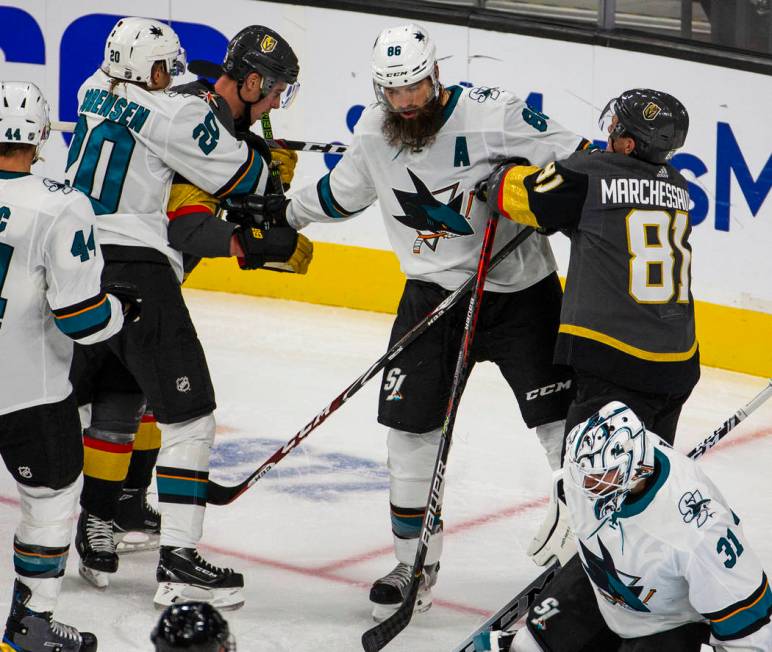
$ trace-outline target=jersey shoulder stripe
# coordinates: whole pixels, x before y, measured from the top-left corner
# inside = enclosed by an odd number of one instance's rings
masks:
[[[247,160],[243,163],[232,177],[214,193],[218,198],[222,199],[230,195],[239,195],[253,193],[259,180],[263,165],[263,160],[261,156],[256,155],[256,151],[252,148],[247,148],[248,153]]]
[[[751,634],[759,629],[769,622],[772,614],[772,594],[766,574],[762,573],[761,583],[757,589],[749,596],[719,611],[702,614],[710,621],[710,625],[713,635],[719,640],[729,640],[742,638]]]

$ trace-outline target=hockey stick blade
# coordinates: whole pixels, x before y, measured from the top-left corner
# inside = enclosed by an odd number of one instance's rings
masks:
[[[366,652],[376,652],[384,647],[408,625],[411,621],[427,555],[431,535],[437,531],[442,492],[455,419],[468,375],[472,346],[482,303],[485,283],[490,269],[491,255],[499,217],[492,212],[487,221],[477,268],[475,287],[469,302],[464,327],[463,337],[457,358],[449,400],[443,424],[434,467],[429,487],[429,493],[417,545],[412,577],[407,596],[395,613],[379,624],[364,633],[362,637],[362,645]]]
[[[544,571],[516,596],[501,608],[470,636],[453,650],[453,652],[475,652],[474,639],[485,631],[505,630],[522,618],[534,603],[540,593],[555,576],[561,566],[556,561]]]
[[[453,650],[453,652],[475,652],[474,641],[477,636],[486,631],[507,630],[523,616],[534,602],[539,593],[559,570],[559,564],[555,563],[551,566],[527,587],[500,609]],[[738,410],[709,436],[688,453],[687,457],[695,460],[702,456],[720,440],[772,396],[772,379],[769,379],[767,386],[745,405]]]
[[[452,308],[476,284],[477,274],[468,279],[407,333],[378,360],[317,414],[285,444],[274,452],[269,458],[242,482],[232,486],[222,485],[209,479],[207,501],[211,505],[225,505],[231,503],[263,477],[267,473],[282,459],[301,443],[305,438],[365,385],[373,377],[395,358],[412,342]],[[526,227],[500,249],[490,261],[489,270],[493,269],[534,232],[532,228]]]

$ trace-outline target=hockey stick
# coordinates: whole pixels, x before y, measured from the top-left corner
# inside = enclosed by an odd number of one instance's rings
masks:
[[[506,630],[523,617],[534,603],[539,593],[555,575],[559,569],[559,564],[555,563],[550,566],[530,584],[486,621],[453,650],[453,652],[475,652],[474,640],[486,631]],[[745,405],[738,410],[709,436],[690,451],[687,456],[694,460],[698,459],[714,446],[733,429],[772,396],[772,379],[769,379],[767,386]]]
[[[491,212],[487,223],[478,264],[476,284],[468,306],[462,341],[456,364],[450,396],[443,425],[436,460],[431,480],[426,510],[421,529],[413,569],[413,576],[403,603],[390,617],[364,633],[362,637],[362,644],[365,652],[377,652],[383,648],[408,625],[412,617],[425,563],[430,537],[439,527],[438,515],[446,468],[458,406],[467,378],[472,344],[482,301],[485,283],[490,266],[491,254],[499,215]]]
[[[477,275],[473,275],[429,313],[425,318],[414,326],[379,359],[317,414],[285,444],[277,450],[245,480],[235,486],[224,486],[209,479],[207,502],[214,505],[224,505],[232,502],[264,476],[282,459],[295,448],[315,429],[365,385],[373,377],[395,358],[410,344],[453,307],[473,286],[477,279]],[[490,261],[489,271],[493,269],[526,239],[533,233],[533,228],[526,227],[504,246]]]
[[[265,139],[270,149],[284,149],[322,153],[343,154],[349,147],[344,144],[282,139],[273,139],[272,134],[271,137],[266,136]],[[77,122],[60,121],[51,121],[51,130],[70,133],[74,131]]]

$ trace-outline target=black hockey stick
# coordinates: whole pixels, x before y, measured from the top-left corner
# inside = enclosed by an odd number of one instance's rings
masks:
[[[426,509],[420,533],[413,569],[413,576],[404,601],[394,614],[362,635],[362,644],[365,652],[377,652],[383,648],[408,625],[412,617],[425,563],[430,537],[439,527],[438,515],[445,473],[458,406],[467,378],[472,345],[483,296],[485,282],[490,266],[491,253],[499,216],[492,212],[488,219],[479,258],[475,288],[470,300],[465,322],[463,337],[456,364],[450,396],[443,425],[429,492]]]
[[[534,603],[540,592],[555,575],[559,569],[559,563],[553,563],[530,584],[486,621],[453,650],[453,652],[475,652],[474,639],[486,631],[506,630],[523,617]],[[766,387],[745,405],[738,410],[709,436],[689,452],[687,456],[694,460],[698,459],[714,446],[733,429],[772,396],[772,379],[770,379]]]
[[[429,313],[424,319],[414,326],[380,358],[327,405],[285,444],[277,450],[245,480],[235,486],[224,486],[209,479],[207,502],[214,505],[224,505],[232,502],[252,486],[281,460],[295,448],[315,429],[357,392],[410,344],[453,307],[474,286],[478,275],[473,275]],[[492,270],[533,233],[532,227],[526,227],[511,240],[491,259],[489,269]]]

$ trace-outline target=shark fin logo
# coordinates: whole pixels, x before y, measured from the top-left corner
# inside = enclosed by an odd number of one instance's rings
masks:
[[[684,523],[688,524],[692,522],[696,523],[698,529],[715,513],[710,511],[711,498],[703,498],[699,490],[691,492],[687,492],[683,494],[679,501],[679,510],[683,517]]]
[[[472,235],[474,231],[468,221],[461,212],[464,193],[457,193],[459,183],[431,192],[424,182],[408,168],[407,171],[415,188],[415,192],[392,189],[405,214],[392,216],[405,226],[415,229],[418,234],[412,250],[416,254],[420,254],[423,244],[435,252],[440,239]],[[441,202],[436,196],[449,191],[451,196],[447,203]]]
[[[656,589],[650,589],[643,601],[640,596],[645,588],[639,584],[641,577],[630,575],[618,570],[610,553],[598,536],[600,556],[595,556],[580,540],[581,560],[588,577],[608,602],[634,611],[645,612],[651,612],[646,604],[656,592]]]

